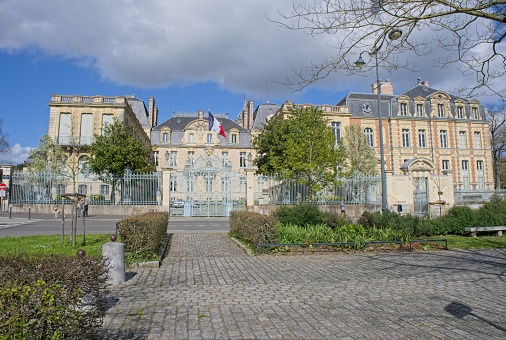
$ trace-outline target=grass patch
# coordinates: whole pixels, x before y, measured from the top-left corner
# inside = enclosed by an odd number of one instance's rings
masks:
[[[77,235],[76,246],[72,246],[72,241],[69,235],[66,235],[63,244],[61,244],[61,235],[37,236],[30,236],[10,237],[0,238],[0,252],[9,254],[24,253],[35,256],[41,254],[77,255],[76,254],[78,250],[83,249],[88,256],[99,257],[102,255],[102,245],[105,243],[110,242],[110,235],[103,234],[86,234],[86,245],[82,245],[82,235]]]
[[[468,236],[462,236],[444,235],[446,236],[433,237],[431,238],[438,239],[444,238],[448,240],[448,247],[456,249],[487,249],[502,248],[506,248],[506,236],[479,236],[475,238]]]

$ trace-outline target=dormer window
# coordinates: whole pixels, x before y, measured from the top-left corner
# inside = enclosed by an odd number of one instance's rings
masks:
[[[458,106],[457,109],[457,118],[461,119],[464,118],[464,108],[462,106]]]
[[[195,143],[195,134],[193,133],[189,133],[188,143],[192,143],[191,144]]]
[[[437,108],[438,116],[439,118],[443,118],[445,117],[445,113],[444,106],[443,104],[437,104]]]
[[[168,132],[163,132],[162,135],[162,142],[167,143],[169,142],[169,136]]]
[[[423,104],[416,104],[416,115],[419,117],[423,117],[424,113],[423,115]]]
[[[400,116],[407,116],[407,103],[400,103]]]
[[[472,107],[471,109],[472,115],[472,119],[477,120],[479,120],[479,116],[478,109],[477,107]]]

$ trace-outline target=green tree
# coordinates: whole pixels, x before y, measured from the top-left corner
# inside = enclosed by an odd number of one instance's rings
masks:
[[[275,117],[264,126],[261,132],[253,141],[253,145],[257,153],[254,163],[258,168],[258,173],[269,175],[275,175],[281,178],[292,179],[307,186],[313,193],[318,191],[334,182],[337,174],[337,167],[343,160],[342,150],[335,147],[335,137],[322,111],[313,107],[305,107],[292,109],[288,118]]]
[[[103,135],[95,135],[95,142],[89,147],[89,154],[88,163],[92,171],[100,175],[111,177],[118,177],[123,175],[127,168],[134,172],[147,172],[154,171],[155,167],[151,159],[151,148],[145,147],[135,135],[132,128],[120,122],[116,121],[112,124],[108,125],[104,128]]]
[[[356,173],[366,175],[376,175],[377,173],[376,167],[377,163],[377,157],[375,151],[367,142],[366,137],[361,127],[350,125],[345,127],[345,132],[343,140],[343,144],[345,159],[345,163],[344,176],[352,176]]]

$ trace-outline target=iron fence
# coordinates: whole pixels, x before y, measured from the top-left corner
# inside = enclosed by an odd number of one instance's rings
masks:
[[[122,177],[112,178],[102,178],[95,174],[79,174],[75,180],[69,177],[49,172],[39,172],[35,173],[29,172],[13,171],[12,176],[12,185],[10,189],[10,203],[15,204],[62,204],[62,199],[61,195],[67,193],[77,193],[86,195],[90,200],[90,204],[95,205],[162,205],[162,172],[144,173],[134,173],[127,170]],[[69,199],[63,203],[70,203]]]
[[[256,190],[255,199],[263,203],[288,205],[306,202],[322,205],[334,205],[343,202],[346,204],[377,204],[381,203],[381,180],[380,176],[363,175],[358,174],[350,178],[337,178],[334,184],[317,192],[313,193],[307,186],[294,179],[282,179],[273,177],[261,176],[257,176],[257,183],[263,183],[261,190]]]

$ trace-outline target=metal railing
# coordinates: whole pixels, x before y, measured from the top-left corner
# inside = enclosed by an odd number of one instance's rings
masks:
[[[135,173],[127,171],[122,177],[105,179],[93,174],[81,174],[74,180],[70,177],[48,172],[40,172],[36,173],[13,171],[12,176],[12,185],[10,189],[10,203],[15,204],[62,204],[62,194],[75,192],[86,195],[90,200],[90,204],[95,205],[162,205],[162,172],[144,173]],[[65,203],[71,203],[65,199]]]

